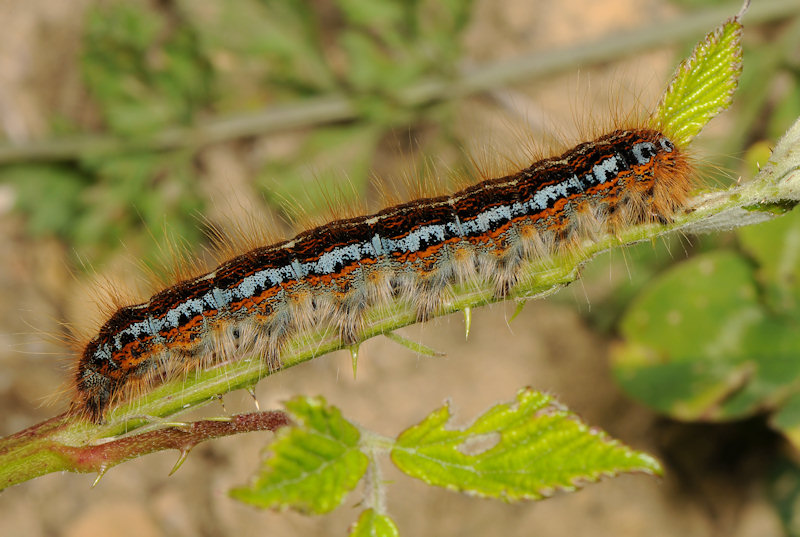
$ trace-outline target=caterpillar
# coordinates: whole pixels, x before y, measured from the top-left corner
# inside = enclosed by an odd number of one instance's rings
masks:
[[[311,324],[335,327],[345,344],[358,342],[367,308],[400,298],[412,302],[419,321],[428,318],[442,302],[448,285],[482,278],[490,280],[497,298],[505,297],[519,279],[524,263],[559,253],[582,243],[636,224],[668,221],[686,205],[693,179],[690,155],[651,120],[628,128],[618,128],[501,177],[489,178],[451,194],[417,199],[390,206],[374,214],[332,221],[302,232],[291,239],[257,247],[228,259],[212,271],[172,285],[152,296],[147,302],[118,308],[84,347],[75,366],[72,412],[99,424],[109,407],[129,397],[133,385],[174,378],[186,370],[250,355],[259,355],[270,368],[279,368],[281,352],[291,337]]]

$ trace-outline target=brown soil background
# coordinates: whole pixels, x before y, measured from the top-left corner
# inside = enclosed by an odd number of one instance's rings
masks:
[[[380,433],[392,436],[450,398],[462,424],[496,402],[510,399],[525,384],[552,393],[586,420],[630,445],[662,457],[667,470],[664,479],[635,475],[608,480],[542,502],[513,504],[477,499],[430,487],[405,477],[384,463],[385,477],[390,481],[388,505],[402,535],[673,536],[769,537],[783,534],[759,482],[759,455],[739,454],[730,463],[720,464],[721,442],[738,442],[711,427],[685,427],[668,423],[623,395],[611,379],[607,362],[609,339],[591,330],[576,310],[604,292],[576,284],[562,293],[562,300],[532,302],[511,325],[512,304],[474,310],[472,336],[465,342],[461,316],[446,317],[402,332],[448,354],[441,358],[420,357],[382,338],[363,344],[357,380],[353,380],[348,354],[334,353],[260,382],[257,392],[262,408],[274,408],[293,394],[322,394],[351,418]],[[358,514],[358,490],[333,514],[311,519],[291,513],[261,512],[227,498],[226,491],[247,481],[270,434],[257,433],[208,443],[197,447],[174,477],[166,476],[178,455],[164,452],[117,466],[92,490],[93,475],[50,474],[0,494],[0,534],[12,536],[89,536],[342,535]],[[86,307],[83,297],[89,283],[70,276],[67,248],[55,242],[29,240],[20,217],[11,211],[14,192],[0,184],[0,319],[0,434],[9,434],[52,415],[64,408],[64,401],[41,405],[66,379],[64,359],[70,352],[41,334],[59,333],[59,321],[78,322]],[[67,109],[80,98],[80,78],[76,64],[84,12],[90,1],[0,0],[0,117],[7,138],[20,141],[43,135],[53,111]],[[485,0],[478,2],[465,46],[470,61],[479,62],[585,41],[677,15],[676,9],[654,0]],[[596,103],[605,111],[631,96],[652,103],[675,64],[674,51],[664,50],[550,81],[496,92],[517,110],[510,113],[488,98],[476,98],[462,103],[464,121],[475,130],[478,144],[499,139],[526,119],[570,134],[576,109]],[[200,158],[213,164],[206,188],[230,191],[238,181],[247,181],[234,145],[208,149]],[[225,397],[228,413],[253,408],[248,394],[236,392]],[[627,277],[619,255],[609,270],[609,280]],[[376,164],[384,169],[394,162]]]

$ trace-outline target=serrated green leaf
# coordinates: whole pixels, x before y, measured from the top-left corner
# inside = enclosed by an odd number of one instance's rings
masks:
[[[659,463],[650,456],[633,450],[608,437],[605,433],[589,427],[549,396],[527,389],[518,391],[516,404],[499,404],[490,409],[464,430],[451,429],[448,425],[452,413],[447,405],[430,414],[425,420],[401,434],[391,452],[392,460],[402,471],[427,483],[480,496],[500,498],[507,501],[544,498],[557,489],[574,490],[582,483],[595,481],[602,476],[635,471],[658,474],[662,471]]]
[[[353,490],[367,469],[368,459],[358,448],[360,433],[357,428],[344,419],[338,409],[328,405],[323,398],[297,397],[286,403],[286,407],[295,421],[295,426],[283,428],[277,433],[277,438],[269,447],[270,454],[263,462],[259,473],[248,486],[238,487],[230,492],[231,496],[239,500],[262,508],[282,509],[293,509],[300,512],[319,514],[329,512],[341,504],[346,494]]]
[[[397,537],[399,534],[397,528],[392,519],[387,516],[379,514],[373,509],[367,509],[361,515],[358,520],[352,527],[349,535],[352,537]]]
[[[742,69],[741,24],[738,17],[734,17],[708,34],[695,48],[690,57],[682,62],[675,73],[652,118],[654,125],[670,134],[676,143],[683,145],[692,140],[712,118],[730,105]]]

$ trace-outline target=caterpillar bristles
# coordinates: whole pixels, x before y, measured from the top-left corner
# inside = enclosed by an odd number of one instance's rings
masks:
[[[410,304],[419,322],[428,320],[450,300],[451,286],[489,282],[497,299],[507,298],[518,283],[527,264],[582,250],[586,244],[634,225],[669,221],[686,206],[693,183],[693,164],[685,148],[678,147],[662,129],[646,118],[634,121],[630,116],[613,116],[614,126],[598,132],[598,123],[582,127],[593,133],[575,146],[547,154],[529,144],[516,156],[475,163],[480,181],[449,193],[427,181],[405,179],[405,189],[416,193],[416,200],[397,201],[395,188],[383,187],[382,196],[393,203],[371,214],[352,201],[353,194],[342,189],[326,191],[314,211],[293,214],[303,229],[291,240],[279,240],[272,231],[278,225],[245,218],[227,234],[216,224],[204,223],[218,250],[218,266],[209,272],[186,258],[180,245],[167,243],[172,257],[179,260],[168,284],[146,301],[118,303],[96,334],[87,339],[75,367],[73,411],[99,423],[109,408],[168,379],[256,355],[270,372],[279,369],[287,344],[299,334],[312,330],[327,330],[353,350],[363,338],[367,310],[397,300]],[[324,224],[319,214],[332,215]]]

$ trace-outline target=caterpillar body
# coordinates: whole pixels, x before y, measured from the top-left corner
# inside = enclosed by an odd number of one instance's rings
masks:
[[[335,221],[304,231],[291,239],[256,248],[229,259],[212,271],[162,290],[145,303],[119,308],[85,346],[76,364],[72,411],[100,423],[110,405],[125,399],[137,383],[173,378],[188,369],[257,354],[272,368],[279,366],[282,348],[295,333],[312,324],[334,326],[346,344],[358,342],[366,308],[394,299],[411,300],[420,319],[428,318],[441,303],[448,284],[479,278],[490,279],[496,295],[503,298],[518,280],[524,262],[557,253],[591,239],[640,223],[670,220],[686,203],[693,179],[689,155],[658,127],[647,124],[610,132],[505,176],[488,179],[451,194],[408,201],[369,215]]]

